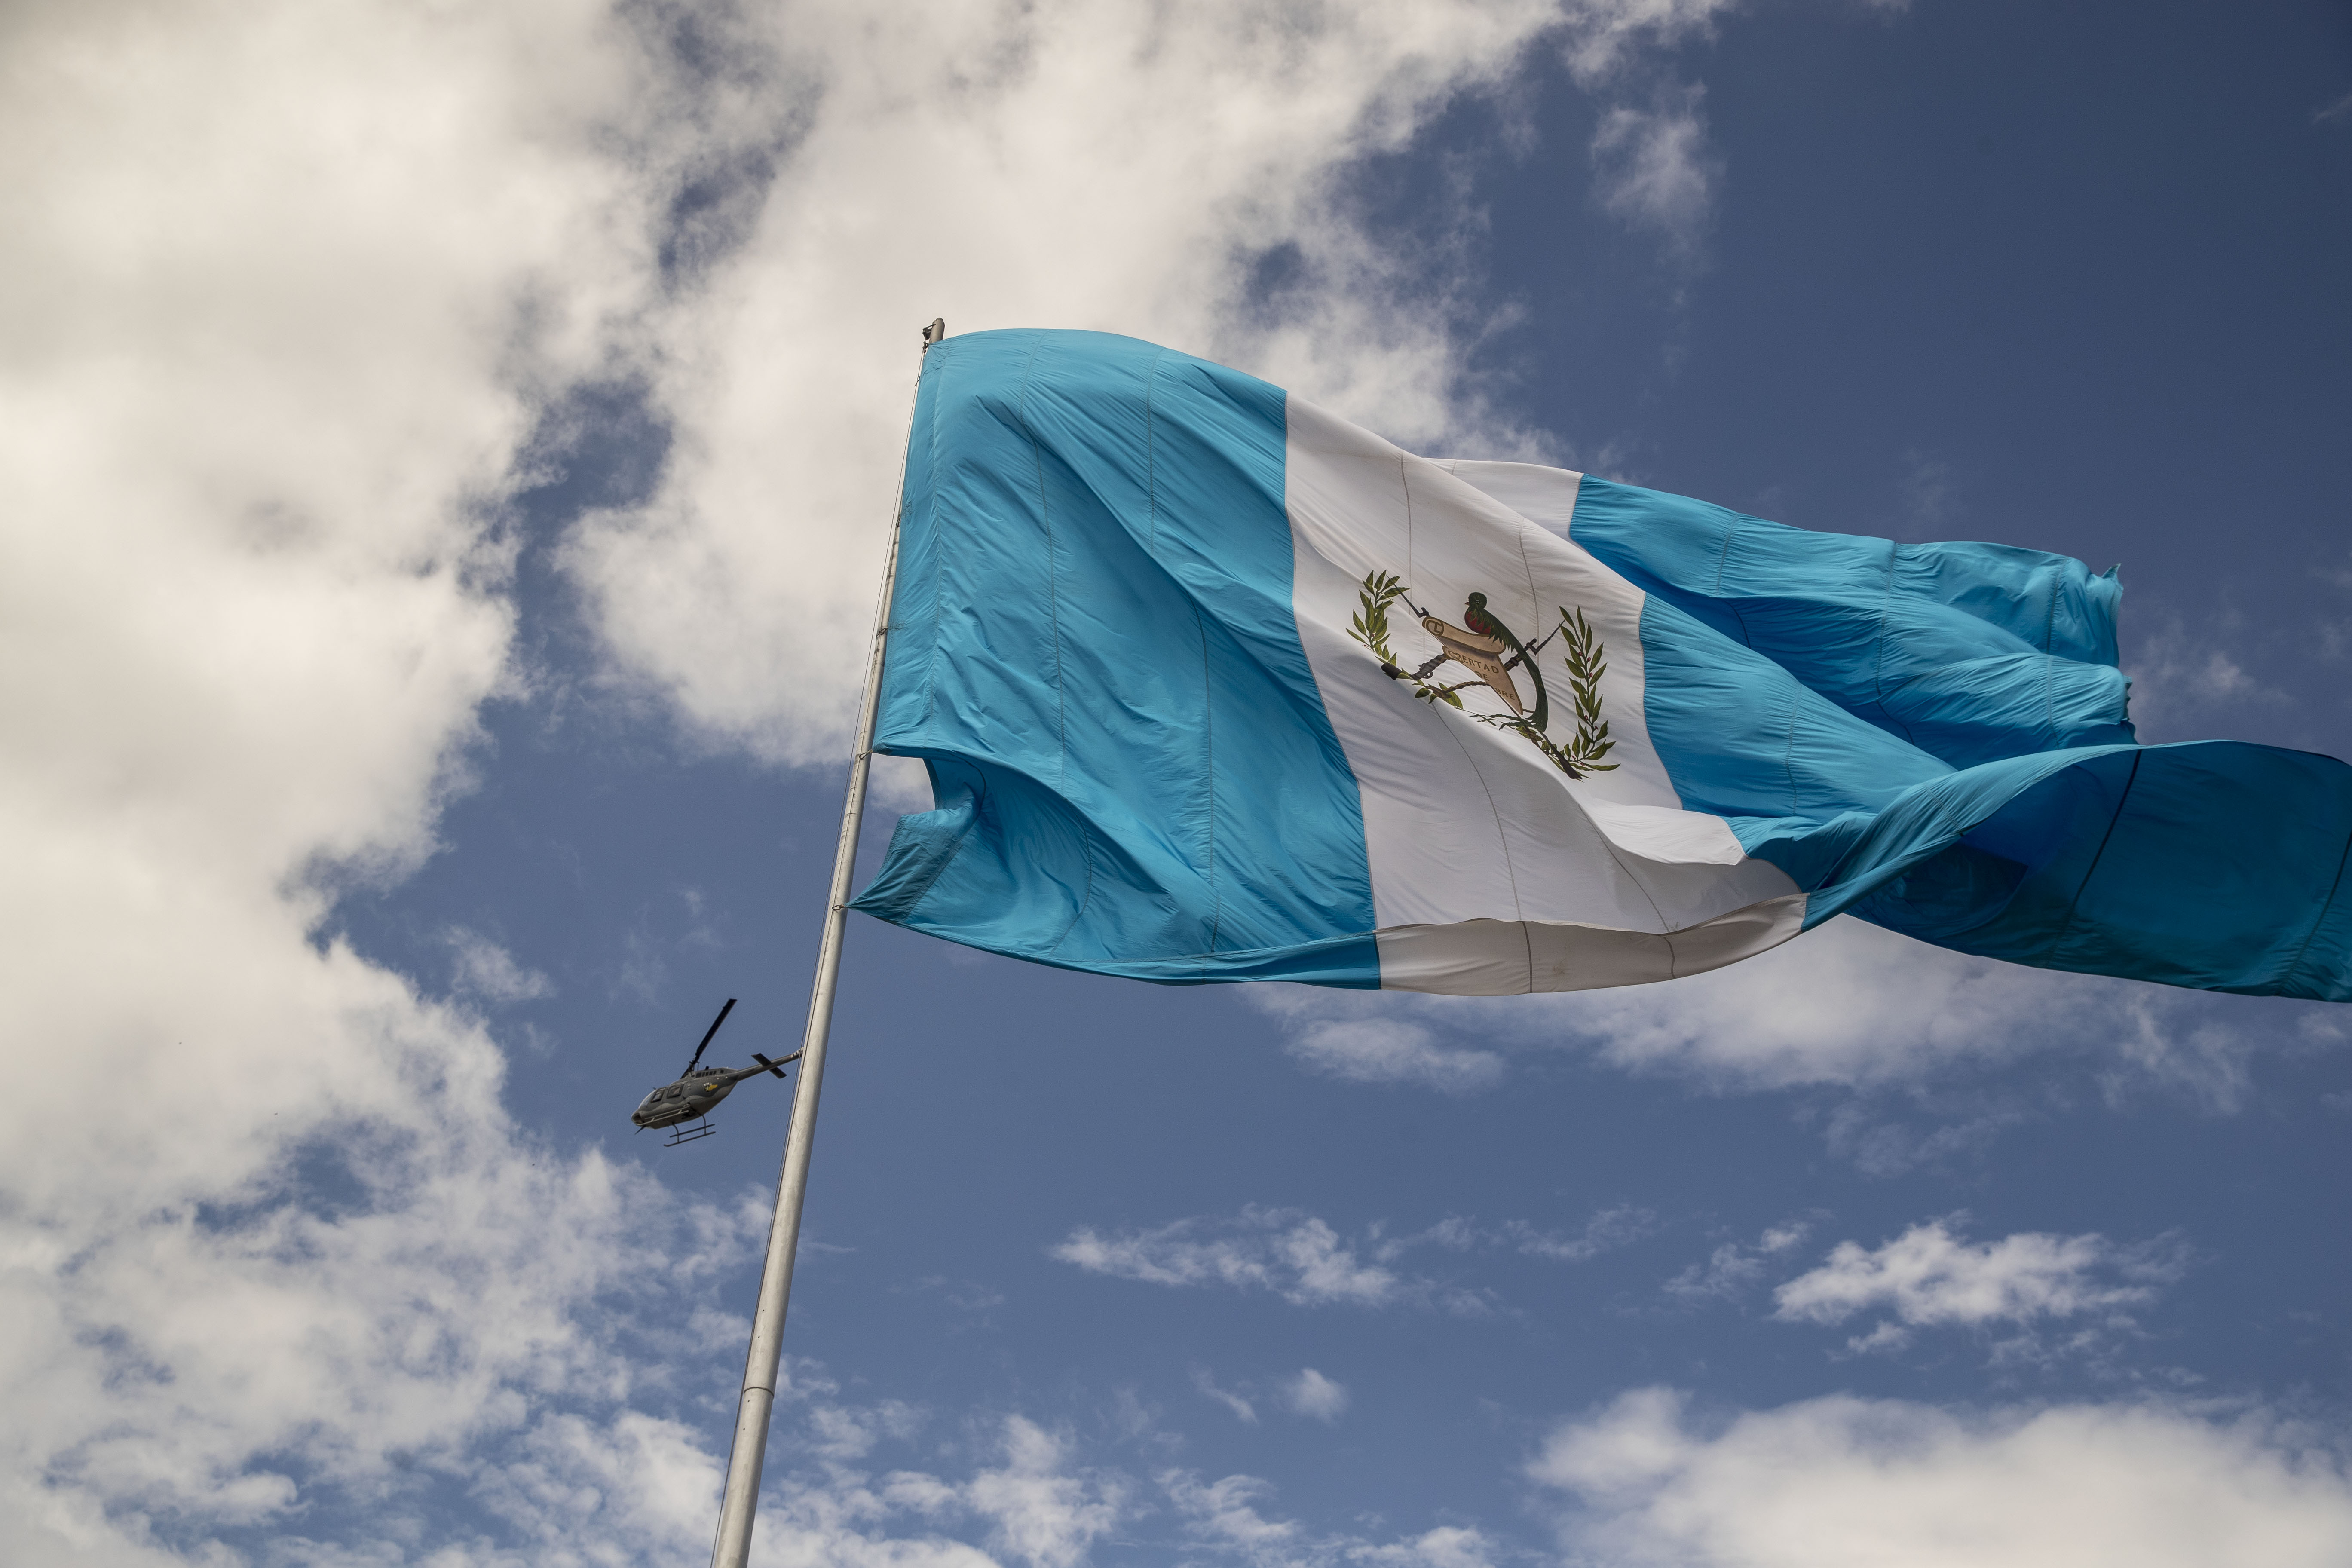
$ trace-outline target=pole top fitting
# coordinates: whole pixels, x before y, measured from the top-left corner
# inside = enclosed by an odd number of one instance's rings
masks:
[[[947,334],[946,324],[943,318],[935,318],[933,321],[922,329],[923,353],[928,353],[929,348],[944,340]]]

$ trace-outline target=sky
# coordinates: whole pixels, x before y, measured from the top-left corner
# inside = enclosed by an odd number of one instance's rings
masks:
[[[477,1568],[707,1562],[790,1090],[746,1082],[701,1142],[667,1151],[626,1121],[732,995],[719,1060],[798,1042],[921,324],[1124,331],[1248,370],[1425,455],[1544,460],[1838,532],[2000,541],[2124,567],[2123,658],[2143,740],[2226,737],[2352,753],[2352,527],[2339,476],[2352,387],[2352,9],[1992,0],[1367,0],[1361,5],[517,0],[509,5],[82,2],[0,12],[0,838],[10,870],[0,972],[0,1495],[16,1564]],[[2174,1565],[2352,1562],[2352,1014],[1969,960],[1844,919],[1732,969],[1654,987],[1495,1000],[1116,982],[985,956],[853,916],[754,1563],[866,1568]],[[882,762],[860,875],[925,789],[919,767]]]

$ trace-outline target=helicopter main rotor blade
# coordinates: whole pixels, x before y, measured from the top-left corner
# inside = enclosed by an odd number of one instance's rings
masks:
[[[681,1077],[690,1075],[698,1065],[703,1054],[736,1003],[736,999],[729,998],[700,1041]]]

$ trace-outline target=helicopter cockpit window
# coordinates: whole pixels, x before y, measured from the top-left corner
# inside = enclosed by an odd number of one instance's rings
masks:
[[[685,1091],[682,1087],[674,1087],[667,1089],[666,1098],[675,1100],[682,1097]]]

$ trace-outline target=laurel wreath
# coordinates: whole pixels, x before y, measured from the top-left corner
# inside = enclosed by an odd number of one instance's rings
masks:
[[[1570,678],[1570,688],[1577,720],[1576,736],[1563,748],[1543,737],[1538,743],[1554,762],[1573,777],[1586,772],[1612,771],[1619,765],[1600,761],[1613,748],[1607,720],[1602,717],[1599,683],[1607,668],[1604,645],[1591,626],[1580,607],[1572,612],[1560,606],[1558,635]]]
[[[1471,714],[1481,722],[1518,734],[1534,745],[1571,779],[1591,772],[1613,771],[1619,764],[1601,761],[1614,747],[1602,714],[1599,682],[1606,671],[1605,647],[1580,609],[1562,608],[1554,636],[1560,640],[1577,724],[1576,734],[1564,745],[1517,716]],[[1420,700],[1463,709],[1459,689],[1482,682],[1474,680],[1435,685],[1403,668],[1390,646],[1389,608],[1410,590],[1391,573],[1376,571],[1362,580],[1358,614],[1351,617],[1349,635],[1378,658],[1383,675],[1407,683]],[[1532,662],[1533,648],[1522,655]]]
[[[1383,673],[1394,679],[1406,680],[1416,689],[1416,695],[1431,701],[1442,698],[1458,709],[1462,703],[1447,689],[1433,688],[1406,673],[1389,645],[1389,607],[1409,590],[1392,573],[1376,572],[1366,575],[1360,595],[1360,610],[1350,620],[1349,636],[1378,657]]]

